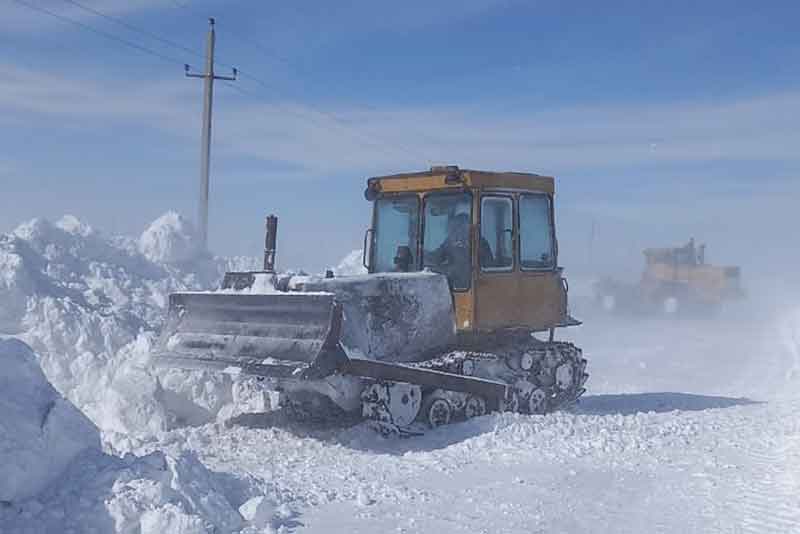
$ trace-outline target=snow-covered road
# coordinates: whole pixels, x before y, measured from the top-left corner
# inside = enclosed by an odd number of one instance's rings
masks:
[[[169,290],[209,286],[232,261],[218,258],[186,263],[192,237],[183,218],[169,213],[152,224],[138,239],[106,236],[70,216],[53,224],[38,218],[0,237],[0,336],[21,338],[0,344],[0,476],[0,533],[257,534],[268,532],[550,533],[627,532],[800,533],[800,292],[756,290],[718,319],[698,321],[600,317],[574,310],[587,324],[561,333],[583,348],[589,363],[588,392],[574,412],[537,416],[494,414],[442,428],[413,439],[384,439],[363,426],[310,429],[285,421],[279,412],[243,413],[265,405],[252,380],[151,368],[147,357]],[[766,295],[780,296],[781,303],[767,302]]]
[[[309,431],[268,416],[243,416],[234,424],[176,430],[156,446],[169,449],[193,449],[211,470],[234,476],[243,494],[265,493],[278,502],[289,503],[296,514],[282,524],[295,532],[637,532],[800,532],[800,397],[797,377],[792,374],[798,353],[789,323],[760,323],[749,318],[698,322],[624,321],[600,318],[571,333],[589,355],[592,375],[589,392],[576,412],[541,416],[495,414],[406,440],[386,440],[361,427]]]

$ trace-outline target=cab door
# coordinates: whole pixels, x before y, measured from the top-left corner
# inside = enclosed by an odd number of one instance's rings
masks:
[[[565,316],[566,306],[560,271],[557,267],[555,238],[551,198],[548,194],[488,192],[481,195],[479,211],[479,225],[476,261],[475,308],[476,327],[482,330],[521,327],[537,330],[545,330],[559,324]]]
[[[519,279],[515,272],[516,266],[514,218],[514,197],[512,193],[492,192],[482,194],[477,208],[479,222],[474,246],[475,254],[475,315],[476,327],[481,330],[491,330],[516,324],[519,320]]]

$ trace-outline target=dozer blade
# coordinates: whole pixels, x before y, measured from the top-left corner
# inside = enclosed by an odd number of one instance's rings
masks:
[[[204,293],[186,293],[170,294],[168,318],[156,349],[156,363],[160,365],[223,370],[229,367],[264,376],[287,377],[309,366],[326,350],[335,348],[339,340],[341,324],[341,309],[330,293],[304,294],[300,293],[249,294]]]
[[[419,361],[443,352],[456,343],[456,330],[453,300],[446,276],[429,272],[409,273],[382,273],[326,279],[322,278],[308,278],[296,284],[302,291],[334,293],[343,310],[341,343],[349,357],[398,363]]]

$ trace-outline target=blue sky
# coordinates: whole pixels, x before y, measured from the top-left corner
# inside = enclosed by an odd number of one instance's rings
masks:
[[[709,258],[753,268],[798,258],[797,242],[786,244],[800,197],[800,38],[797,34],[800,6],[797,2],[534,2],[487,0],[424,2],[311,2],[155,0],[75,0],[85,6],[196,51],[173,48],[63,0],[23,0],[170,57],[166,61],[8,0],[4,0],[0,44],[5,51],[0,79],[0,231],[34,216],[56,217],[68,212],[105,231],[135,233],[169,208],[194,218],[198,178],[201,83],[183,78],[182,62],[200,68],[207,16],[217,17],[217,59],[248,74],[231,87],[217,84],[212,171],[211,248],[219,254],[259,254],[263,215],[275,211],[280,217],[279,265],[322,268],[359,245],[370,214],[361,192],[367,175],[424,169],[433,163],[454,163],[465,167],[530,171],[557,176],[562,262],[573,270],[606,271],[626,265],[638,270],[641,247],[683,242],[691,234],[710,243]],[[593,221],[598,234],[591,266],[586,250]]]

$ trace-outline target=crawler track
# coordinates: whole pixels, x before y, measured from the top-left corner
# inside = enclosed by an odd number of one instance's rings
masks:
[[[588,377],[585,372],[586,362],[580,349],[568,342],[542,342],[529,337],[520,342],[507,343],[496,352],[470,351],[452,351],[430,360],[411,365],[416,367],[502,382],[509,386],[507,395],[497,408],[502,411],[542,414],[570,407],[586,391],[583,387]],[[492,400],[466,393],[380,381],[367,387],[362,395],[363,416],[372,421],[379,431],[386,434],[418,434],[429,428],[485,414],[492,405]]]

